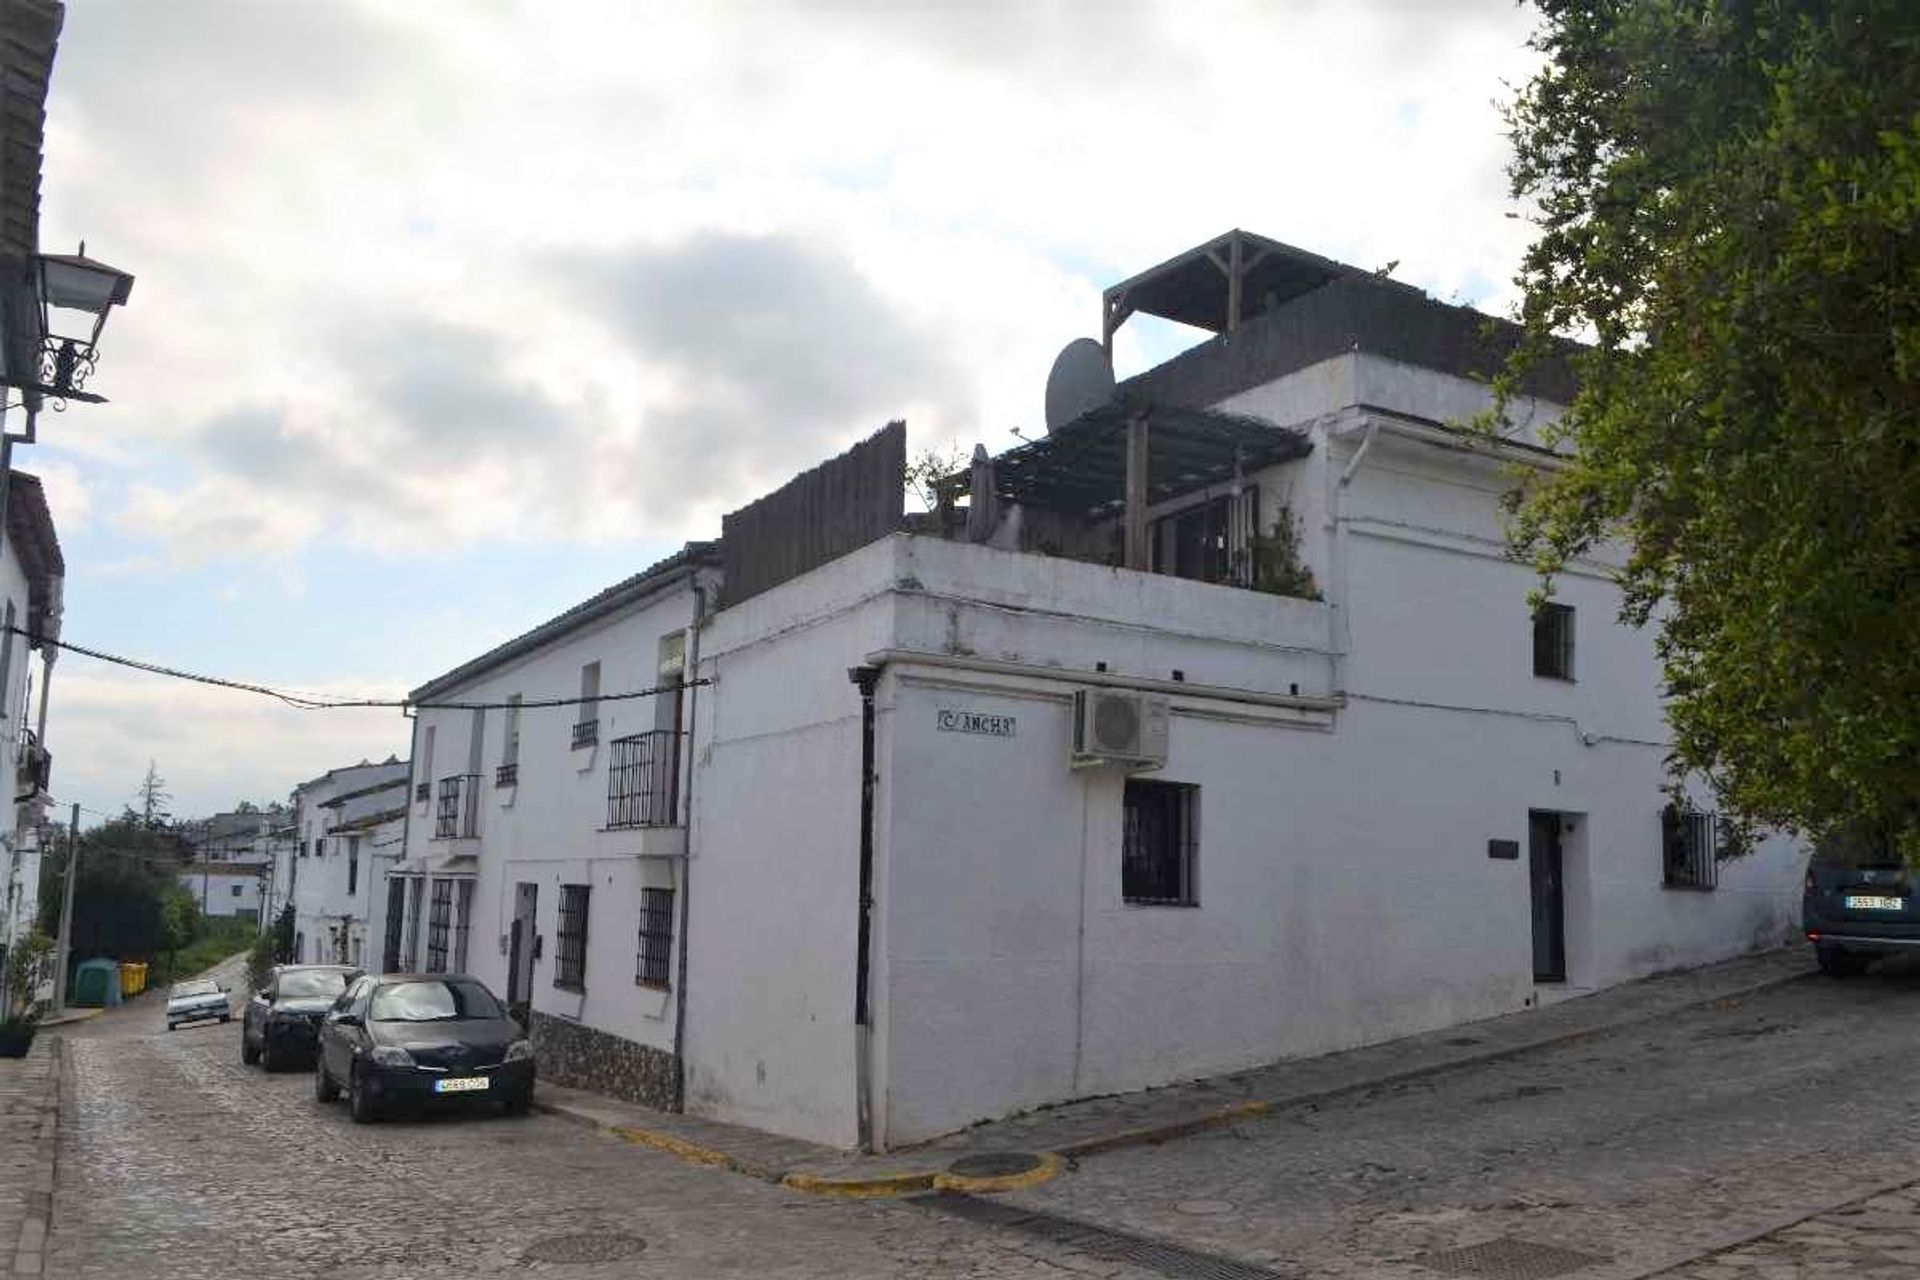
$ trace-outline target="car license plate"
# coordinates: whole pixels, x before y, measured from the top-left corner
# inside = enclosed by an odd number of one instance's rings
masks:
[[[1896,911],[1904,908],[1905,902],[1903,898],[1890,896],[1868,895],[1849,895],[1844,898],[1844,906],[1851,910],[1883,910]]]
[[[487,1077],[456,1077],[434,1081],[434,1091],[438,1093],[448,1093],[474,1091],[483,1091],[489,1088],[491,1080]]]

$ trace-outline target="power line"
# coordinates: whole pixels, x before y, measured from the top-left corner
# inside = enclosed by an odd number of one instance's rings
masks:
[[[464,701],[432,702],[371,698],[333,698],[302,694],[259,684],[184,670],[40,636],[16,625],[3,630],[39,644],[155,675],[276,699],[295,709],[306,711],[344,709],[455,710],[534,709],[637,699],[713,683],[708,677],[618,693],[604,693],[591,697],[571,697],[510,701],[482,702]]]

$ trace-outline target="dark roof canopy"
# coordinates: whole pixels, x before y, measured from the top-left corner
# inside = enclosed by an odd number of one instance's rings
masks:
[[[1131,313],[1147,314],[1220,334],[1336,280],[1357,276],[1385,277],[1236,228],[1104,290],[1109,333]],[[1237,319],[1229,319],[1235,297],[1240,311]],[[1239,272],[1238,290],[1233,287],[1234,266]]]
[[[1094,409],[1055,432],[1001,454],[993,461],[996,495],[1003,500],[1094,519],[1117,515],[1125,506],[1127,427],[1135,415],[1145,418],[1148,432],[1148,503],[1158,503],[1307,454],[1312,447],[1306,434],[1252,417],[1210,410],[1164,405],[1128,404],[1122,399]],[[947,488],[956,495],[965,492],[969,476],[964,472],[948,479]]]

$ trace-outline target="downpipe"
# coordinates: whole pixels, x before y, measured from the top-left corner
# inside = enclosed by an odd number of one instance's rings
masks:
[[[858,688],[862,702],[860,827],[855,992],[855,1029],[856,1101],[858,1149],[865,1154],[874,1151],[871,1097],[871,1000],[870,977],[873,892],[876,725],[875,692],[882,668],[870,664],[848,669],[849,680]]]
[[[687,836],[678,885],[677,962],[673,1051],[675,1057],[674,1112],[685,1113],[688,1063],[685,1048],[688,1003],[687,994],[688,934],[691,869],[696,825],[693,803],[697,765],[696,740],[700,669],[700,642],[708,612],[707,587],[700,583],[696,573],[692,588],[695,599],[695,611],[686,669],[691,676],[687,720],[687,781],[683,799]]]

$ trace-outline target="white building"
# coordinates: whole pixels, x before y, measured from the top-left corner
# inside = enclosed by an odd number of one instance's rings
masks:
[[[340,767],[295,788],[293,808],[294,847],[283,883],[295,909],[294,959],[298,963],[333,963],[363,965],[377,953],[377,923],[385,916],[386,867],[402,850],[408,765],[391,757],[383,763]]]
[[[6,475],[4,548],[0,550],[0,650],[0,749],[13,768],[11,819],[0,826],[0,951],[27,937],[38,917],[42,830],[48,815],[51,756],[46,746],[48,695],[61,618],[65,565],[40,482],[32,475],[16,471]],[[38,681],[31,675],[35,652],[40,656]]]
[[[203,860],[185,867],[179,873],[179,882],[200,907],[203,916],[215,918],[233,918],[251,922],[260,922],[265,876],[263,869],[247,866],[237,867],[217,862]]]
[[[1108,291],[1107,332],[1136,311],[1212,328],[1222,335],[1129,382],[1050,434],[975,467],[968,506],[901,524],[899,427],[728,519],[720,546],[689,550],[418,690],[413,810],[396,959],[470,970],[528,1006],[545,1076],[835,1145],[899,1146],[1020,1109],[1336,1050],[1516,1010],[1783,941],[1791,934],[1802,852],[1776,837],[1735,861],[1717,858],[1711,814],[1667,811],[1664,726],[1652,636],[1622,627],[1606,562],[1577,561],[1538,616],[1527,605],[1533,575],[1504,556],[1499,505],[1510,464],[1553,466],[1535,431],[1570,391],[1564,367],[1543,367],[1507,443],[1489,447],[1454,424],[1488,406],[1484,380],[1508,340],[1476,313],[1271,241],[1233,233]]]

